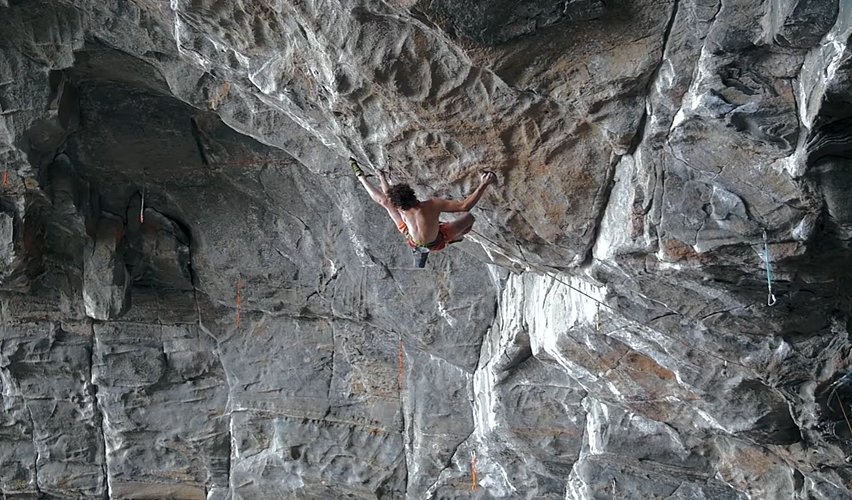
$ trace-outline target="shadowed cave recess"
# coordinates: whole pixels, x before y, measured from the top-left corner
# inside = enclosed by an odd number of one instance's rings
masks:
[[[482,498],[835,499],[852,497],[852,350],[849,337],[852,212],[852,0],[523,0],[333,0],[322,2],[279,0],[0,0],[0,493],[4,498],[357,499]],[[473,210],[477,224],[463,242],[431,255],[425,269],[414,269],[409,251],[382,207],[372,202],[346,164],[350,156],[427,196],[462,198],[476,187],[481,169],[493,170],[499,178]]]

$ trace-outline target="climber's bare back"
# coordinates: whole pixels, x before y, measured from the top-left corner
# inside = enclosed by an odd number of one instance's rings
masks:
[[[442,212],[463,212],[457,207],[447,205],[454,200],[431,198],[420,202],[417,206],[405,210],[399,209],[390,205],[385,207],[388,211],[395,210],[406,225],[411,238],[417,241],[426,242],[434,241],[438,237],[439,225],[439,217]],[[447,235],[450,240],[456,240],[462,236],[461,231],[465,229],[464,224],[459,224],[463,217],[448,223],[450,231]]]

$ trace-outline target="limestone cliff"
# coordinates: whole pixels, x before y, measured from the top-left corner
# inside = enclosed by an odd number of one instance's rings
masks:
[[[852,349],[849,336],[852,212],[852,0],[325,0],[0,0],[0,407],[0,493],[7,498],[572,498],[846,498],[852,496]],[[430,257],[426,270],[412,269],[411,257],[384,210],[370,201],[345,164],[349,156],[412,185],[421,196],[462,197],[487,167],[500,178],[475,209],[476,228],[465,241]]]

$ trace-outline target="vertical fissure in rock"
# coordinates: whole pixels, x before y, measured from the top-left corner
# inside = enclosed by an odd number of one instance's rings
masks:
[[[590,438],[588,427],[589,412],[585,411],[583,415],[586,423],[583,427],[583,432],[580,441],[580,445],[578,448],[577,457],[575,461],[572,465],[572,471],[577,462],[578,462],[583,458],[583,454],[584,446],[588,447],[588,442]],[[585,410],[585,406],[583,404],[589,396],[587,392],[586,395],[580,402],[580,406]]]
[[[36,437],[36,423],[29,405],[26,401],[25,403],[24,403],[31,421],[31,425],[32,429],[31,433],[31,437],[33,445],[33,451],[34,455],[33,462],[34,486],[36,491],[41,495],[38,478],[39,474],[38,461],[40,453]]]
[[[802,115],[801,114],[805,106],[805,102],[800,102],[799,99],[803,97],[798,94],[796,86],[796,78],[788,78],[786,81],[790,87],[790,91],[795,111],[795,115],[799,125],[799,143],[791,154],[795,156],[808,135],[808,131],[802,119]]]
[[[486,359],[486,355],[492,350],[488,348],[490,341],[490,337],[496,326],[500,313],[500,299],[501,295],[498,289],[493,305],[493,316],[481,339],[478,359],[471,378],[471,412],[473,419],[473,428],[469,437],[474,435],[481,437],[485,435],[485,429],[479,429],[480,423],[484,420],[477,415],[477,407],[479,408],[479,412],[488,411],[487,402],[491,398],[480,397],[480,392],[476,389],[482,389],[477,382],[478,377],[489,377],[484,372],[490,369],[489,364],[490,359]],[[480,440],[475,437],[476,444],[480,444]],[[477,433],[478,430],[482,432]]]
[[[225,373],[224,366],[221,360],[219,339],[208,330],[204,325],[198,291],[198,278],[194,266],[194,253],[195,249],[193,236],[189,228],[180,223],[178,223],[183,230],[187,237],[187,242],[186,244],[188,253],[187,262],[187,270],[189,274],[190,283],[192,287],[193,298],[196,310],[198,328],[212,339],[216,346],[214,351]],[[227,381],[227,373],[226,375],[226,383]]]
[[[672,10],[662,37],[662,46],[660,52],[660,58],[656,66],[650,75],[645,87],[645,104],[642,117],[640,120],[638,127],[627,154],[633,155],[638,147],[643,142],[644,138],[648,115],[652,113],[650,98],[654,84],[658,80],[662,66],[665,62],[669,46],[669,41],[671,34],[679,9],[679,4],[680,0],[675,0]]]
[[[649,80],[646,90],[645,105],[643,109],[643,113],[639,121],[634,135],[626,152],[626,155],[633,156],[638,148],[643,142],[645,135],[645,129],[648,125],[648,119],[650,106],[650,88],[655,80],[655,76],[652,76]],[[654,74],[656,74],[659,70],[659,65],[658,67]]]
[[[226,483],[232,492],[234,487],[232,483],[232,479],[234,475],[235,458],[234,454],[238,448],[235,443],[234,430],[233,408],[232,404],[233,396],[233,388],[234,384],[231,381],[231,376],[222,359],[221,353],[217,342],[216,355],[218,360],[221,365],[227,390],[227,397],[225,403],[224,412],[228,418],[228,446],[227,479]],[[214,336],[203,325],[199,315],[199,327],[212,338],[216,340]]]
[[[233,476],[233,470],[234,464],[233,455],[235,452],[233,428],[233,415],[229,411],[228,416],[228,439],[229,447],[226,471],[227,474],[225,483],[229,489],[232,489],[231,481]],[[230,383],[229,385],[229,401],[230,399]]]
[[[89,328],[91,343],[89,347],[89,383],[91,387],[92,404],[96,415],[96,424],[100,429],[100,437],[102,441],[102,447],[103,453],[101,467],[102,483],[104,494],[104,498],[111,498],[109,478],[109,469],[107,447],[107,439],[105,425],[106,419],[100,404],[100,400],[98,396],[99,388],[95,381],[94,372],[94,358],[96,338],[93,320],[89,319],[87,323]]]
[[[228,446],[227,461],[225,469],[226,475],[224,483],[230,488],[234,464],[233,455],[235,451],[233,428],[233,416],[231,411],[232,387],[229,374],[222,359],[221,343],[217,337],[204,325],[198,289],[198,276],[194,266],[194,239],[188,227],[176,221],[187,236],[187,243],[188,257],[187,266],[196,312],[196,323],[199,331],[208,336],[213,342],[214,346],[212,351],[222,370],[227,392],[227,398],[223,410],[228,418],[227,430],[228,434]]]
[[[668,44],[673,26],[678,13],[680,0],[674,0],[671,14],[664,31],[662,48],[660,60],[653,74],[652,83],[654,78],[658,75],[660,67],[661,67],[665,59],[668,47]]]
[[[410,469],[409,464],[413,463],[414,459],[413,435],[415,422],[412,419],[404,420],[406,426],[403,430],[403,439],[404,457],[406,464],[406,492],[409,488],[409,479]],[[408,403],[412,405],[409,412],[412,417],[415,413],[415,408],[413,407],[417,402],[417,398],[410,398]]]
[[[461,446],[468,442],[468,441],[475,432],[475,422],[473,428],[469,434],[454,445],[452,452],[448,454],[448,457],[443,466],[440,470],[436,472],[434,481],[426,490],[425,495],[429,498],[431,493],[433,493],[442,480],[442,474],[453,467],[453,459],[457,458],[458,451]],[[463,463],[460,459],[458,463]]]
[[[404,469],[403,482],[403,489],[402,491],[403,497],[407,497],[407,492],[409,488],[409,471],[406,451],[405,448],[405,444],[404,433],[402,436],[403,447],[401,461],[401,465]]]
[[[195,117],[190,118],[190,125],[192,136],[194,140],[198,150],[201,163],[207,167],[211,167],[212,163],[205,152],[205,148],[203,143],[199,126]]]
[[[323,419],[327,418],[331,414],[333,405],[332,403],[333,399],[333,392],[335,372],[336,340],[335,328],[333,321],[328,323],[331,335],[331,344],[330,373],[327,392],[327,409]]]
[[[580,262],[579,267],[585,267],[591,264],[594,259],[594,249],[601,232],[601,226],[606,213],[606,209],[609,204],[615,185],[615,176],[616,168],[621,156],[613,154],[608,165],[606,176],[603,183],[600,196],[595,199],[595,218],[592,229],[593,233],[585,250],[582,262]]]

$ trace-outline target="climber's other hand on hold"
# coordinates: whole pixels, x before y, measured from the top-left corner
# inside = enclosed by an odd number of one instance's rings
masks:
[[[486,186],[491,184],[496,181],[496,176],[493,172],[487,171],[483,171],[480,175],[481,184]]]
[[[390,190],[390,185],[387,179],[387,173],[383,170],[377,170],[377,175],[378,175],[382,191],[387,195],[389,188]]]
[[[350,157],[349,160],[349,164],[353,172],[356,177],[362,177],[365,175],[363,171],[358,163],[354,158]]]

